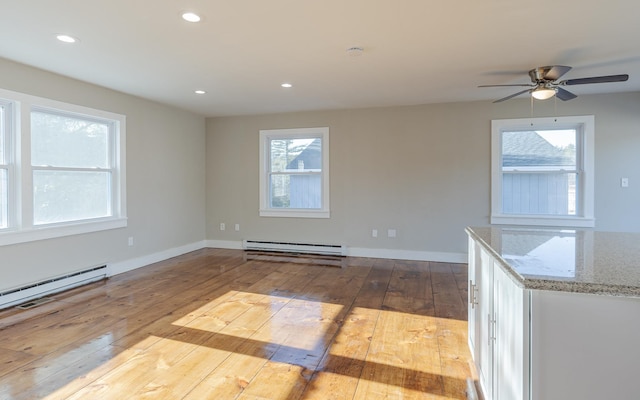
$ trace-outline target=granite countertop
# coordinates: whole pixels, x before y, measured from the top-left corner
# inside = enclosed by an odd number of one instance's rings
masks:
[[[466,229],[469,236],[478,242],[500,262],[506,272],[521,286],[528,289],[574,292],[615,296],[640,297],[640,233],[603,232],[584,229],[545,229],[490,227],[471,227]]]

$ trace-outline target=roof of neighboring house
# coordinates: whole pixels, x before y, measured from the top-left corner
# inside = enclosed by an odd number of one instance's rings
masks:
[[[503,166],[528,166],[532,165],[539,166],[543,165],[551,166],[574,165],[574,158],[559,148],[554,146],[534,131],[523,131],[521,132],[511,132],[502,135],[502,144]]]
[[[304,165],[304,169],[322,169],[321,148],[321,139],[316,138],[295,158],[287,165],[287,169],[298,169],[299,161],[303,161]]]

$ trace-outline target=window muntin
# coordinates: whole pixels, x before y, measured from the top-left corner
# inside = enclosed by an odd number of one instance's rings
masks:
[[[0,246],[124,227],[128,225],[126,219],[125,116],[6,90],[0,89],[0,101],[2,122],[0,164]]]
[[[304,128],[300,129],[266,130],[260,131],[261,160],[260,201],[260,216],[267,216],[329,218],[328,128]]]
[[[594,227],[593,208],[593,166],[594,120],[592,115],[580,117],[567,117],[501,120],[492,121],[492,205],[491,222],[497,224],[540,225],[557,226]]]

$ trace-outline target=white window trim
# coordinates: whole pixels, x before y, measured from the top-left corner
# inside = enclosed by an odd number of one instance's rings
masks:
[[[9,186],[9,206],[13,208],[9,213],[10,228],[0,230],[0,246],[34,241],[120,228],[127,226],[126,194],[126,117],[123,115],[11,91],[0,89],[0,97],[11,102],[13,107],[13,131],[9,138],[12,143],[10,156],[13,162]],[[110,120],[117,125],[114,140],[112,196],[112,216],[108,217],[33,226],[33,195],[30,138],[31,112],[35,109],[44,110],[48,109],[92,119]]]
[[[574,227],[595,227],[594,206],[594,140],[595,124],[593,115],[583,116],[513,119],[492,120],[491,195],[491,224]],[[501,156],[502,152],[501,133],[505,131],[559,129],[576,129],[578,133],[577,140],[581,142],[581,153],[577,155],[578,183],[582,190],[582,195],[577,198],[577,216],[537,215],[523,215],[502,214],[502,179]]]
[[[259,131],[260,141],[260,152],[259,156],[260,174],[259,196],[260,200],[259,216],[264,217],[284,217],[307,218],[330,218],[329,169],[329,127],[318,127],[316,128],[304,128],[261,130]],[[285,209],[275,209],[269,207],[269,197],[268,192],[269,188],[268,179],[270,150],[268,144],[271,139],[277,139],[316,138],[321,136],[322,148],[322,209],[312,209],[314,210],[289,208]]]

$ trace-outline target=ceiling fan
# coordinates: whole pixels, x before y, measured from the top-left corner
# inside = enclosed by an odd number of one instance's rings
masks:
[[[525,93],[531,93],[532,97],[536,99],[543,100],[548,99],[554,96],[564,101],[573,99],[578,96],[566,90],[561,86],[568,86],[586,84],[599,83],[620,82],[627,81],[629,76],[626,74],[572,79],[557,81],[573,67],[558,65],[533,68],[529,73],[532,83],[530,84],[514,84],[492,85],[481,85],[477,87],[503,87],[507,86],[520,87],[529,87],[526,89],[493,102],[494,103],[505,101]]]

